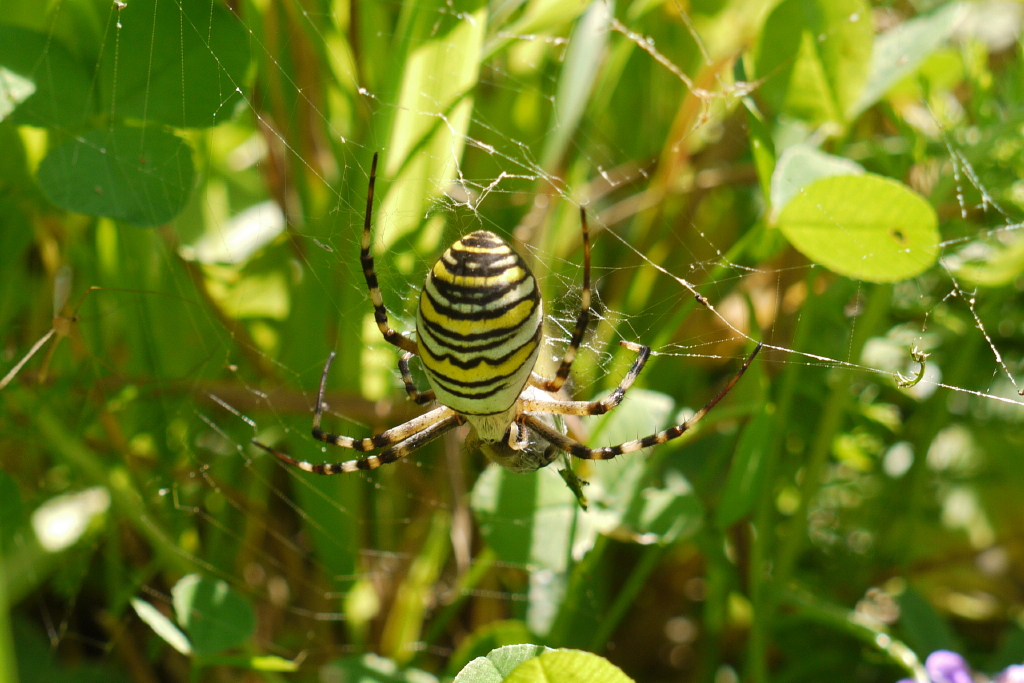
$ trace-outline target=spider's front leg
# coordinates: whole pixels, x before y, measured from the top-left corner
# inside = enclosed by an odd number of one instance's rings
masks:
[[[678,438],[688,431],[704,417],[735,385],[743,375],[763,346],[759,342],[752,353],[747,357],[739,370],[719,392],[719,393],[685,422],[649,436],[613,446],[590,448],[559,432],[534,415],[527,415],[525,419],[526,426],[535,431],[544,439],[553,445],[575,457],[582,459],[599,460],[610,459],[620,455],[634,452]],[[574,402],[554,402],[548,412],[554,412],[559,405],[570,404]]]

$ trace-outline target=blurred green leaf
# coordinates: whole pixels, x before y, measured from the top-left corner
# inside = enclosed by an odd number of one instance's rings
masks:
[[[91,77],[87,69],[54,38],[19,27],[0,25],[0,122],[8,120],[13,123],[55,128],[65,132],[73,131],[80,127],[95,113],[96,103],[92,93]]]
[[[808,185],[785,206],[778,217],[777,225],[793,246],[810,260],[821,264],[841,275],[870,282],[898,282],[923,273],[936,261],[939,248],[938,220],[934,210],[924,199],[897,181],[866,173],[861,176],[838,176],[822,178]]]
[[[832,122],[843,123],[847,112],[860,95],[868,73],[868,59],[871,53],[873,36],[870,5],[864,0],[784,0],[769,14],[755,51],[756,76],[765,81],[758,92],[775,110],[815,123]]]
[[[448,668],[452,673],[458,672],[476,659],[490,660],[492,655],[508,646],[515,646],[528,644],[537,640],[536,636],[532,634],[524,622],[517,620],[499,620],[485,625],[476,629],[461,642],[449,661]],[[531,649],[539,646],[528,645]],[[522,650],[512,650],[517,653]]]
[[[923,595],[913,589],[907,589],[899,597],[900,620],[899,627],[907,643],[923,662],[930,653],[939,650],[961,651],[959,644],[946,620],[939,614]]]
[[[1004,287],[1013,283],[1024,271],[1024,240],[1006,238],[988,242],[974,241],[960,254],[955,254],[944,258],[943,262],[958,279],[967,284],[985,287]]]
[[[420,642],[427,607],[434,593],[434,587],[446,562],[451,545],[449,513],[438,509],[431,518],[429,528],[422,549],[413,561],[405,578],[397,589],[391,610],[381,638],[381,650],[401,664],[408,663],[416,651],[416,643]]]
[[[190,641],[172,621],[148,602],[135,598],[131,598],[130,602],[139,618],[153,629],[153,631],[176,650],[186,656],[192,654],[192,649]]]
[[[50,201],[67,211],[108,217],[141,227],[150,227],[163,224],[175,217],[183,208],[191,193],[194,180],[192,149],[185,140],[164,131],[150,128],[116,127],[108,131],[93,131],[69,141],[50,151],[38,167],[37,180]]]
[[[508,683],[631,683],[633,679],[629,678],[617,667],[598,655],[577,650],[557,650],[544,653],[523,663],[503,680]]]
[[[715,515],[715,523],[718,528],[724,530],[747,515],[750,511],[754,502],[760,494],[763,484],[763,461],[770,444],[774,426],[772,416],[766,412],[759,412],[751,419],[744,428],[736,447],[725,485]]]
[[[542,167],[549,172],[554,172],[568,144],[575,134],[585,110],[607,48],[609,31],[608,24],[613,6],[609,6],[604,0],[594,0],[579,20],[569,40],[569,47],[559,77],[552,113],[552,119],[541,162]]]
[[[171,590],[177,620],[189,636],[195,654],[199,656],[216,654],[240,644],[251,635],[255,626],[255,617],[249,603],[231,589],[225,581],[206,577],[198,574],[184,576]]]
[[[482,536],[502,561],[539,566],[559,573],[567,569],[573,527],[578,508],[575,497],[551,466],[528,474],[515,474],[492,463],[478,478],[471,495],[471,502]]]
[[[417,3],[410,31],[413,44],[403,68],[398,104],[390,134],[390,142],[383,159],[383,172],[391,177],[391,184],[376,214],[388,217],[387,230],[378,228],[374,242],[386,249],[420,224],[435,200],[442,196],[457,173],[473,107],[473,86],[477,81],[480,65],[479,57],[487,24],[487,7],[479,1],[465,2],[461,10],[470,19],[459,20],[449,15],[446,2],[434,0],[429,4]],[[433,230],[439,237],[442,231]]]
[[[869,71],[866,84],[857,101],[852,104],[847,114],[851,120],[881,99],[892,86],[915,71],[930,54],[947,41],[966,11],[964,3],[954,2],[939,7],[930,13],[902,22],[881,34],[875,39],[871,54]]]
[[[820,178],[839,176],[862,175],[865,169],[859,164],[848,159],[828,154],[804,144],[798,144],[787,148],[779,158],[771,177],[771,202],[773,217],[777,217],[779,212],[804,188]]]
[[[454,683],[501,683],[521,664],[545,652],[555,651],[540,645],[522,644],[503,646],[493,650],[485,656],[475,658],[467,664],[454,679]]]
[[[119,118],[161,123],[175,127],[207,127],[228,120],[233,116],[235,106],[243,97],[241,90],[250,59],[247,31],[223,4],[210,0],[178,0],[172,3],[153,0],[134,0],[110,15],[106,38],[111,48],[104,51],[100,67],[104,109]]]

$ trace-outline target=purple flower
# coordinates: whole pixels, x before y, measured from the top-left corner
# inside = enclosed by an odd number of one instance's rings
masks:
[[[930,679],[935,683],[972,683],[972,678],[968,664],[961,655],[950,651],[941,650],[930,653],[925,663],[925,668]]]
[[[996,679],[997,683],[1024,683],[1024,665],[1013,665],[1006,668]]]

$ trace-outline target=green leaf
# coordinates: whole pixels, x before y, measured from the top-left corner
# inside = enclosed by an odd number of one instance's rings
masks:
[[[158,226],[170,220],[182,210],[191,192],[194,180],[192,149],[183,139],[166,132],[150,128],[115,127],[111,130],[94,131],[78,137],[50,151],[39,165],[37,181],[51,202],[62,208],[79,213],[104,216],[142,227]]]
[[[871,7],[863,0],[783,0],[768,17],[755,52],[755,66],[757,77],[765,80],[759,91],[762,97],[778,111],[816,123],[845,121],[844,114],[859,97],[867,76],[867,67],[872,45]]]
[[[797,144],[788,148],[779,158],[771,179],[771,204],[774,217],[805,187],[820,178],[844,175],[862,175],[865,169],[859,164],[848,159],[828,154],[808,145]]]
[[[130,602],[140,619],[152,628],[154,632],[181,654],[190,655],[192,651],[191,644],[186,635],[179,630],[175,624],[149,603],[132,597]]]
[[[387,231],[378,231],[374,243],[388,247],[419,226],[432,203],[441,196],[455,177],[468,131],[474,100],[470,94],[477,82],[481,63],[479,57],[487,24],[487,8],[485,4],[474,10],[463,8],[459,20],[449,14],[447,4],[442,0],[434,0],[430,3],[416,3],[414,39],[420,41],[410,51],[404,67],[396,111],[392,127],[390,144],[382,158],[385,174],[394,178],[376,214],[389,217]],[[434,230],[439,238],[442,231]]]
[[[177,127],[206,127],[231,118],[236,105],[242,97],[241,88],[250,59],[249,46],[246,30],[222,3],[211,0],[177,0],[171,3],[152,0],[134,0],[122,9],[111,13],[106,38],[112,48],[104,51],[100,69],[104,109],[123,119],[134,119]]]
[[[321,675],[321,680],[342,681],[356,683],[437,683],[437,679],[434,675],[418,669],[401,669],[395,661],[371,653],[338,659],[327,665]]]
[[[0,26],[0,121],[9,120],[14,123],[63,129],[76,129],[95,113],[95,99],[91,95],[91,78],[89,73],[61,43],[45,35],[15,26]]]
[[[481,534],[502,561],[520,564],[527,564],[561,573],[567,569],[573,524],[578,508],[575,497],[551,466],[528,474],[512,473],[492,463],[481,475],[472,491],[471,504],[477,518]]]
[[[769,130],[763,119],[762,115],[757,109],[751,98],[747,97],[744,101],[746,112],[747,129],[751,152],[757,172],[759,182],[763,195],[766,200],[770,199],[770,182],[777,162],[774,144]]]
[[[468,637],[464,638],[450,659],[448,665],[449,671],[456,671],[476,659],[485,660],[500,649],[510,645],[519,646],[533,642],[537,638],[529,630],[524,622],[517,620],[498,620],[475,629]],[[533,648],[539,646],[527,646]]]
[[[908,589],[899,596],[900,617],[899,626],[905,640],[923,661],[931,652],[938,650],[962,651],[953,631],[948,623],[922,595],[913,589]]]
[[[776,225],[795,248],[812,261],[820,264],[841,275],[870,282],[897,282],[921,274],[931,266],[937,258],[939,237],[936,213],[927,201],[899,182],[872,174],[859,176],[841,176],[822,178],[807,186],[782,209]]]
[[[942,6],[928,14],[901,23],[878,36],[874,42],[866,84],[858,99],[850,108],[847,116],[851,120],[881,99],[891,87],[907,76],[915,72],[925,59],[946,42],[964,15],[966,8],[965,4],[955,2]]]
[[[627,676],[617,667],[598,655],[576,650],[557,650],[547,652],[539,656],[528,660],[519,666],[508,676],[504,679],[505,683],[630,683],[632,679]]]
[[[773,421],[771,415],[767,412],[763,411],[756,414],[748,423],[741,434],[715,516],[715,524],[720,529],[725,529],[744,517],[750,510],[755,499],[761,490],[763,477],[762,462],[770,443]]]
[[[199,574],[190,574],[179,580],[172,590],[173,602],[178,622],[190,636],[195,654],[200,656],[215,654],[239,644],[252,634],[255,624],[255,618],[251,607],[247,601],[231,589],[225,581],[206,577]]]
[[[542,156],[541,167],[550,172],[554,172],[560,161],[582,118],[606,51],[609,33],[608,24],[610,17],[608,8],[603,0],[593,2],[578,22],[570,38],[567,53],[559,77],[552,113],[552,120]]]
[[[494,649],[484,657],[479,657],[469,662],[457,675],[453,683],[500,683],[521,664],[546,652],[555,651],[540,645],[526,644],[517,644]]]

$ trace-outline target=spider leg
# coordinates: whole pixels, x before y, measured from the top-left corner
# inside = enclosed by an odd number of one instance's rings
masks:
[[[551,444],[575,457],[582,459],[599,460],[610,459],[616,456],[633,452],[669,441],[677,438],[689,430],[705,416],[733,387],[746,371],[763,346],[759,343],[746,359],[741,367],[717,395],[685,422],[649,436],[617,445],[592,449],[562,434],[533,415],[526,415],[523,422]]]
[[[527,399],[520,399],[519,410],[522,412],[537,412],[579,416],[600,415],[608,412],[617,406],[642,370],[650,355],[650,347],[626,341],[620,341],[621,346],[637,353],[638,356],[621,382],[609,396],[599,401],[558,401]]]
[[[395,427],[369,438],[355,438],[323,432],[321,428],[322,415],[326,404],[324,397],[328,372],[337,353],[332,352],[329,356],[321,376],[312,428],[312,436],[316,439],[336,446],[364,452],[386,447],[408,438],[428,426],[433,422],[455,412],[443,406],[435,409]]]
[[[417,343],[389,326],[387,313],[374,269],[374,260],[370,251],[372,242],[371,237],[371,221],[378,155],[375,153],[372,161],[360,255],[361,263],[375,313],[375,320],[385,340],[407,352],[417,354]]]
[[[433,390],[421,392],[415,386],[411,373],[409,365],[409,360],[415,355],[410,352],[407,352],[399,359],[398,366],[402,376],[405,388],[411,400],[420,405],[425,405],[437,399]]]
[[[420,417],[434,416],[432,421],[402,438],[391,441],[392,445],[378,455],[370,455],[362,459],[355,459],[337,463],[326,463],[315,464],[305,461],[299,461],[254,439],[252,443],[265,451],[274,455],[283,462],[308,472],[324,475],[330,475],[361,470],[371,470],[398,460],[444,434],[459,423],[459,416],[445,407]],[[397,434],[399,430],[421,419],[417,418],[383,434]]]
[[[591,251],[585,209],[581,205],[580,210],[584,254],[583,288],[581,296],[581,308],[569,346],[565,350],[562,361],[553,379],[548,380],[535,374],[531,376],[531,384],[543,390],[550,392],[557,392],[564,384],[570,374],[571,368],[583,339],[590,319],[591,299],[591,280],[590,275]]]
[[[505,440],[508,447],[513,451],[521,451],[528,445],[529,437],[529,432],[521,420],[517,419],[511,423],[506,433],[507,437]]]

